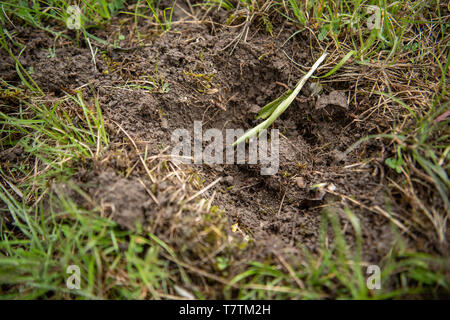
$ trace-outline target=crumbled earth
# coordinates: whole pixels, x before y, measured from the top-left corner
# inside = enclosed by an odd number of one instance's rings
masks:
[[[255,113],[263,106],[294,86],[304,73],[292,61],[308,69],[320,55],[311,48],[308,33],[302,33],[285,43],[294,30],[286,29],[276,30],[274,38],[260,30],[250,30],[247,42],[234,43],[240,29],[219,27],[212,24],[180,25],[160,37],[149,36],[145,46],[128,50],[105,48],[99,50],[94,63],[89,47],[83,42],[79,48],[59,40],[55,48],[55,57],[48,56],[54,40],[45,33],[24,28],[19,33],[21,38],[28,38],[27,49],[19,59],[27,70],[32,67],[34,80],[47,95],[57,97],[82,89],[87,101],[96,93],[111,139],[111,145],[122,147],[127,138],[118,125],[132,137],[141,151],[148,149],[148,155],[169,154],[174,144],[170,136],[175,129],[186,129],[192,133],[195,121],[202,121],[203,130],[216,128],[222,131],[232,128],[248,129],[255,126]],[[194,169],[204,180],[203,187],[221,177],[222,181],[201,195],[205,198],[214,197],[213,204],[223,210],[229,228],[236,223],[245,235],[249,236],[257,246],[255,256],[273,250],[285,250],[293,255],[299,254],[301,245],[313,250],[317,249],[321,212],[325,207],[341,214],[343,231],[352,240],[353,230],[342,209],[349,206],[362,223],[365,259],[376,262],[389,250],[393,237],[389,221],[372,208],[386,208],[386,184],[383,166],[384,154],[375,140],[348,154],[344,152],[360,138],[378,132],[382,126],[373,116],[366,121],[354,121],[355,117],[370,108],[370,101],[350,98],[352,84],[344,82],[323,83],[319,89],[315,79],[310,79],[295,101],[273,126],[280,130],[280,163],[277,175],[265,176],[260,174],[261,165],[182,165],[186,169]],[[137,222],[153,226],[160,213],[168,219],[157,227],[170,229],[170,220],[179,210],[176,199],[163,202],[183,186],[172,183],[170,192],[157,191],[167,189],[156,186],[155,194],[164,209],[156,206],[148,191],[152,186],[147,177],[134,172],[127,176],[126,169],[136,164],[126,162],[110,145],[108,160],[73,179],[103,208],[105,214],[125,228],[134,228]],[[0,71],[6,81],[18,81],[12,61],[2,56]],[[320,183],[335,186],[334,191],[320,194],[311,190],[312,186]],[[430,250],[431,243],[419,240],[414,246],[420,250]],[[95,35],[106,38],[115,31],[111,26]],[[16,152],[2,152],[1,158],[17,157]],[[124,48],[133,44],[120,43]],[[137,86],[151,86],[151,90]]]

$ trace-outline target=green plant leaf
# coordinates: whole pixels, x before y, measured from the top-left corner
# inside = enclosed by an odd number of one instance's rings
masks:
[[[242,136],[233,143],[233,146],[245,141],[266,129],[286,110],[293,101],[300,91],[306,82],[311,76],[314,72],[324,60],[328,53],[324,53],[315,63],[311,68],[307,74],[300,79],[296,86],[294,90],[289,91],[279,98],[265,106],[259,113],[258,117],[268,117],[265,121],[248,131]]]

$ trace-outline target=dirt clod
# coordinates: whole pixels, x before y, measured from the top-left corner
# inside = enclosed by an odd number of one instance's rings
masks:
[[[333,91],[326,95],[322,95],[317,101],[316,108],[319,109],[325,108],[325,107],[330,105],[335,106],[342,107],[340,108],[348,109],[348,104],[346,94],[340,91]]]

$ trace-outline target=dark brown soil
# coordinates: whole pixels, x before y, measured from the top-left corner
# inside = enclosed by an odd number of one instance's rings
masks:
[[[193,121],[202,121],[203,129],[250,128],[254,126],[255,111],[294,86],[303,73],[287,56],[308,69],[320,55],[311,48],[308,32],[301,34],[284,44],[294,30],[274,30],[274,38],[260,30],[250,30],[247,41],[237,44],[232,55],[230,44],[241,30],[209,25],[185,25],[148,41],[147,46],[128,51],[105,48],[97,53],[95,66],[87,44],[75,48],[72,43],[57,42],[55,58],[48,58],[48,48],[53,46],[53,39],[44,33],[22,29],[20,37],[30,39],[21,60],[25,68],[33,67],[33,77],[43,91],[58,98],[83,86],[85,96],[93,95],[89,85],[96,91],[111,140],[111,152],[106,161],[93,164],[91,170],[74,178],[112,218],[125,228],[133,228],[137,220],[144,224],[157,218],[159,212],[141,180],[151,189],[148,179],[133,171],[127,178],[126,171],[136,163],[120,157],[119,149],[124,148],[132,153],[132,147],[124,145],[126,137],[116,124],[120,124],[143,151],[147,146],[149,155],[156,155],[171,144],[171,133],[178,128],[193,130]],[[391,247],[392,235],[389,221],[375,210],[374,206],[386,207],[386,191],[382,148],[375,142],[370,142],[346,156],[343,152],[360,138],[379,131],[380,125],[373,117],[363,122],[353,121],[356,116],[367,110],[370,102],[350,99],[352,84],[343,82],[323,83],[323,92],[317,93],[310,84],[317,80],[310,79],[295,101],[274,125],[282,134],[280,141],[280,168],[275,176],[261,176],[259,165],[235,165],[191,166],[205,181],[204,186],[222,176],[223,180],[201,196],[209,198],[215,193],[213,204],[224,210],[228,225],[237,223],[242,231],[253,239],[258,248],[254,253],[285,249],[295,256],[303,245],[314,251],[317,247],[321,212],[326,206],[341,214],[344,233],[352,240],[352,228],[342,209],[347,206],[356,213],[362,224],[365,259],[376,263]],[[164,215],[169,218],[177,212],[176,199],[171,199],[177,188],[174,184],[156,189],[170,191],[155,193],[165,205]],[[321,199],[309,187],[318,183],[333,183],[337,189]],[[17,80],[12,63],[3,56],[0,71],[5,81]],[[152,91],[123,86],[151,79],[160,81],[160,86]],[[427,242],[417,242],[416,249],[429,250]],[[114,27],[97,34],[107,39]],[[158,226],[170,229],[167,222]],[[165,93],[164,82],[170,90]],[[121,43],[125,48],[133,44]],[[209,75],[207,80],[199,74]]]

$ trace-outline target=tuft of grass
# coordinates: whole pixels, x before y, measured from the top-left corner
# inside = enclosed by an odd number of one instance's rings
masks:
[[[393,178],[399,182],[392,181],[393,188],[401,193],[405,199],[409,199],[412,210],[412,217],[415,221],[415,227],[423,228],[426,224],[422,217],[426,218],[432,225],[438,240],[442,244],[446,242],[446,235],[450,209],[448,197],[450,190],[450,180],[447,173],[450,168],[450,135],[447,129],[449,121],[447,118],[439,119],[439,116],[449,110],[450,104],[449,100],[439,105],[439,99],[436,99],[432,108],[425,117],[415,118],[415,123],[410,130],[393,129],[394,133],[372,135],[360,139],[347,150],[347,154],[351,152],[362,143],[371,139],[386,139],[391,141],[395,153],[385,159],[385,164],[403,178]],[[412,222],[405,221],[408,225]],[[430,198],[430,192],[434,195]],[[405,105],[409,109],[411,108]]]
[[[5,16],[2,17],[2,22],[8,22],[13,25],[15,20],[20,20],[33,27],[47,31],[54,35],[58,35],[60,27],[65,27],[71,13],[68,9],[73,3],[63,0],[36,0],[28,1],[20,0],[18,1],[1,1],[0,5]],[[83,0],[77,4],[81,11],[81,23],[82,27],[88,29],[97,26],[101,26],[107,24],[111,19],[113,15],[119,12],[124,6],[125,0],[119,0],[107,1],[103,0]]]
[[[95,299],[112,298],[141,299],[148,294],[157,299],[165,296],[170,276],[167,270],[168,261],[161,260],[159,256],[160,246],[149,238],[131,231],[121,230],[112,220],[101,218],[97,208],[87,211],[79,207],[68,198],[63,196],[50,199],[50,212],[43,206],[28,207],[23,203],[16,201],[3,185],[0,185],[0,197],[7,205],[10,213],[14,216],[13,227],[1,222],[0,253],[0,293],[3,298],[26,299],[46,298],[55,299],[76,299],[80,298]],[[67,286],[69,266],[77,266],[80,270],[81,280],[80,289],[69,290]]]
[[[339,217],[335,212],[323,211],[321,220],[320,239],[320,247],[317,254],[303,248],[304,259],[301,265],[289,265],[286,258],[280,253],[273,254],[279,263],[269,260],[265,263],[257,262],[250,262],[246,270],[233,278],[226,289],[230,291],[233,284],[238,290],[238,299],[381,299],[404,298],[420,295],[430,295],[436,298],[450,290],[450,280],[445,276],[448,260],[444,258],[438,258],[425,254],[416,252],[412,253],[405,249],[400,238],[390,252],[377,266],[380,271],[380,289],[368,289],[368,283],[373,272],[368,268],[371,264],[363,260],[362,241],[362,231],[358,219],[352,211],[345,209],[343,217],[349,221],[353,228],[355,241],[353,245],[349,245],[342,231]]]
[[[0,29],[0,43],[3,48],[9,55],[13,60],[15,64],[16,71],[23,85],[27,88],[33,92],[38,94],[42,94],[42,91],[30,75],[28,71],[22,65],[19,60],[20,56],[26,48],[24,46],[16,58],[10,47],[6,38],[7,35],[10,40],[12,40],[9,34],[2,29]]]
[[[146,0],[148,7],[151,11],[153,15],[154,18],[163,32],[165,31],[169,31],[171,29],[173,13],[174,8],[176,4],[176,0],[173,3],[171,7],[160,10],[158,5],[157,5],[155,0]]]
[[[85,104],[80,91],[76,97],[68,95],[66,98],[59,100],[50,106],[22,99],[19,102],[21,106],[16,112],[6,113],[0,112],[1,121],[3,137],[0,141],[3,149],[7,146],[19,146],[32,156],[38,157],[50,166],[55,162],[60,163],[77,159],[81,157],[93,157],[99,154],[102,148],[108,144],[108,140],[105,129],[100,107],[96,97],[94,104],[91,108]],[[80,127],[78,121],[85,121],[87,128]],[[17,135],[21,137],[17,140],[13,139]]]

